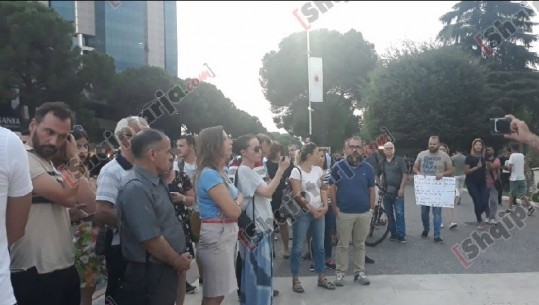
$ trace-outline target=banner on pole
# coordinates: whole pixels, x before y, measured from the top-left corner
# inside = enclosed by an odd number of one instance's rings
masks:
[[[310,102],[323,102],[323,69],[322,58],[313,57],[309,57],[308,60],[309,87],[309,98]]]

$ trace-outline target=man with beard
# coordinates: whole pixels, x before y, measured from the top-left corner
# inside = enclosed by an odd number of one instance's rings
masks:
[[[422,175],[436,176],[437,181],[445,176],[451,176],[453,169],[452,162],[449,156],[445,152],[439,151],[440,143],[438,136],[430,136],[428,144],[428,149],[419,153],[414,164],[413,170],[415,174]],[[442,207],[432,207],[434,219],[433,218],[434,234],[434,243],[441,243],[445,242],[441,238],[442,211]],[[430,227],[430,218],[429,214],[430,210],[430,206],[421,206],[421,215],[424,229],[422,233],[422,238],[427,238]]]
[[[340,161],[331,169],[330,186],[330,197],[337,220],[337,233],[339,237],[336,253],[336,286],[343,286],[345,274],[347,272],[349,259],[348,249],[351,241],[353,245],[352,259],[354,266],[354,281],[362,285],[369,285],[370,281],[365,274],[365,241],[369,232],[370,224],[375,203],[375,173],[373,168],[368,162],[362,162],[361,154],[362,148],[362,140],[358,137],[352,137],[348,142],[347,153],[348,157]]]
[[[14,243],[11,249],[11,276],[15,294],[18,304],[26,305],[43,304],[80,305],[80,279],[74,264],[74,254],[70,221],[68,209],[75,207],[79,183],[89,183],[84,179],[80,179],[77,143],[70,132],[73,121],[73,113],[65,103],[61,102],[44,103],[37,111],[29,126],[30,134],[26,147],[33,188],[32,202],[25,234],[20,240]],[[69,161],[68,168],[69,172],[76,175],[63,177],[53,165],[51,160],[57,151],[65,146],[66,156]]]

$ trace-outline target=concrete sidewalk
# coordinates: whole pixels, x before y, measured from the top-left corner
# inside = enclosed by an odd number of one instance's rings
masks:
[[[345,287],[339,287],[332,292],[316,286],[317,277],[313,276],[300,278],[306,292],[302,294],[294,293],[291,288],[291,278],[274,278],[274,287],[280,291],[280,295],[274,299],[274,304],[307,305],[326,305],[330,304],[349,305],[424,305],[458,305],[462,304],[509,305],[528,305],[537,304],[539,293],[536,288],[536,284],[539,280],[539,272],[529,273],[454,274],[396,275],[384,275],[370,276],[371,286],[362,286],[352,282],[352,277],[347,277]],[[202,292],[198,291],[195,295],[186,295],[185,305],[201,304]],[[234,305],[239,304],[237,296],[234,292],[225,298],[223,305]],[[104,305],[104,300],[100,297],[94,304]],[[333,281],[333,277],[328,277]]]

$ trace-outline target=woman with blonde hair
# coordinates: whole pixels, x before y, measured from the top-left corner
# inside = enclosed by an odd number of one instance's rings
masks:
[[[477,221],[477,229],[482,230],[485,223],[482,217],[483,212],[488,218],[489,214],[489,194],[486,182],[486,171],[485,150],[485,146],[483,140],[479,138],[477,138],[472,141],[472,145],[470,153],[466,158],[465,165],[466,180],[465,180],[468,191],[473,201],[475,214]]]
[[[221,126],[202,129],[197,144],[197,170],[195,176],[195,194],[201,221],[199,243],[197,249],[197,254],[202,265],[204,282],[202,305],[217,305],[222,303],[224,297],[237,289],[237,285],[234,266],[238,228],[237,220],[241,213],[241,207],[244,199],[235,186],[231,184],[224,170],[232,153],[232,142]]]

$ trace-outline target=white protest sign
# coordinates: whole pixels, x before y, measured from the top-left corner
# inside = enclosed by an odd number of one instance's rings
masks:
[[[416,203],[418,205],[422,205],[435,207],[454,208],[454,203],[456,191],[455,177],[445,177],[437,181],[435,176],[414,175],[414,187]]]

